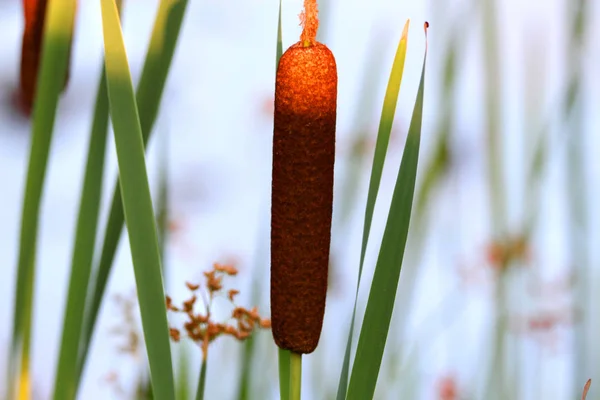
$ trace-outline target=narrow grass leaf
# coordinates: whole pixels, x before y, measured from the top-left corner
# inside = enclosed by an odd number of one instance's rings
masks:
[[[177,359],[178,361],[178,371],[176,375],[176,389],[177,393],[176,400],[189,400],[191,397],[189,382],[189,350],[185,348],[181,344],[176,348],[178,355]]]
[[[247,400],[253,398],[251,395],[252,385],[252,374],[253,366],[256,365],[258,352],[257,347],[258,336],[252,335],[244,341],[241,362],[241,374],[237,400]],[[251,284],[251,304],[258,305],[262,302],[261,294],[267,292],[265,285],[264,275],[260,273],[259,269],[264,263],[265,255],[263,251],[265,240],[263,240],[263,235],[259,234],[259,241],[256,262],[254,265],[254,275]]]
[[[142,134],[117,8],[114,0],[101,0],[105,55],[105,62],[111,119],[113,124],[125,218],[127,224],[144,336],[149,363],[154,397],[159,400],[173,400],[175,395],[168,325],[167,321],[156,227],[145,161]]]
[[[420,143],[426,58],[425,53],[419,87],[401,163],[393,194],[389,213],[375,270],[358,344],[346,398],[350,400],[364,400],[373,398],[393,310],[395,299],[409,227],[414,194]],[[425,23],[425,32],[429,24]]]
[[[105,70],[103,66],[97,94],[89,144],[88,153],[76,230],[67,300],[64,316],[63,330],[55,382],[54,399],[74,399],[80,382],[77,371],[77,366],[79,347],[84,317],[85,304],[92,266],[104,172],[104,166],[108,127],[109,109]],[[121,1],[117,1],[117,7],[121,8]]]
[[[151,136],[153,126],[157,116],[164,88],[187,6],[189,0],[161,0],[155,21],[148,50],[136,95],[144,146],[146,146]],[[118,181],[114,187],[113,198],[105,231],[101,254],[95,270],[95,277],[94,288],[91,293],[86,312],[86,321],[78,370],[81,375],[87,357],[99,310],[104,294],[123,227],[123,210],[120,187]]]
[[[586,159],[588,142],[584,126],[587,119],[585,107],[586,84],[584,78],[585,74],[586,36],[588,30],[590,1],[586,0],[580,0],[569,3],[570,23],[570,37],[565,65],[568,75],[568,93],[566,97],[564,113],[566,121],[565,132],[570,132],[566,135],[567,203],[569,221],[568,236],[573,272],[578,278],[573,290],[575,299],[584,309],[578,322],[574,327],[574,372],[573,381],[577,382],[585,378],[592,364],[592,360],[587,343],[591,340],[590,333],[590,306],[593,302],[588,283],[591,278],[589,250],[589,239],[591,232],[589,198],[589,181],[585,172],[590,160]]]
[[[42,199],[47,165],[52,138],[58,99],[64,85],[73,31],[76,4],[75,0],[53,0],[48,3],[46,14],[43,43],[37,87],[36,98],[34,103],[31,145],[22,212],[16,290],[14,304],[13,329],[9,363],[8,392],[9,398],[27,399],[31,397],[31,390],[29,380],[29,360],[35,274],[35,264],[40,204]],[[17,383],[19,387],[17,396],[13,395]]]
[[[356,293],[346,347],[337,394],[337,400],[344,400],[347,392],[350,357],[360,282],[362,273],[367,244],[371,226],[374,209],[379,188],[393,123],[397,101],[402,80],[407,46],[409,19],[405,24],[395,57],[387,87],[379,127],[369,185],[365,214]]]
[[[256,339],[254,335],[246,339],[244,343],[241,361],[241,374],[239,388],[237,398],[239,400],[247,400],[251,398],[251,392],[252,386],[251,373],[256,360],[255,353],[256,355]],[[251,297],[253,300],[257,298],[254,294]],[[250,304],[256,304],[254,301]]]
[[[168,148],[169,136],[166,130],[162,137],[162,141],[159,168],[158,191],[158,196],[156,210],[159,250],[160,259],[162,260],[161,267],[162,278],[164,287],[168,289],[168,273],[167,262],[165,257],[168,238],[168,224],[169,220],[168,205]],[[152,387],[151,381],[147,379],[144,383],[143,391],[147,398],[153,398]],[[145,363],[142,367],[148,376],[148,367]],[[176,380],[176,390],[179,396],[180,386]],[[177,399],[181,399],[178,395]]]
[[[99,89],[92,132],[89,144],[87,163],[77,223],[74,248],[72,257],[71,270],[67,301],[64,316],[63,330],[54,393],[54,399],[71,399],[75,397],[77,372],[76,365],[78,355],[80,334],[83,323],[85,301],[92,263],[102,185],[108,121],[108,102],[106,90],[106,79],[103,71]]]
[[[168,232],[169,216],[169,184],[168,167],[169,163],[168,159],[169,143],[169,136],[167,131],[165,131],[162,138],[160,159],[159,168],[158,191],[157,208],[157,222],[160,256],[163,261],[162,266],[162,274],[165,287],[168,287],[167,276],[167,269],[165,257],[169,231]]]

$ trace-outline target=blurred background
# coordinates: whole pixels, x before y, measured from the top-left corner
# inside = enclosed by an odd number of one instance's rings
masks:
[[[425,45],[423,21],[430,22],[421,154],[411,230],[383,364],[379,376],[376,399],[577,399],[588,377],[594,381],[588,399],[600,399],[600,245],[600,215],[593,199],[600,199],[600,112],[600,45],[600,3],[589,0],[456,0],[452,1],[320,0],[320,38],[336,55],[339,78],[336,175],[329,293],[322,338],[317,350],[305,359],[303,396],[315,400],[335,398],[355,292],[367,187],[383,99],[396,48],[406,19],[411,19],[404,76],[360,289],[359,317],[363,312],[416,95]],[[184,281],[199,282],[213,262],[234,263],[241,272],[230,284],[241,290],[240,302],[269,315],[269,216],[272,122],[278,2],[274,0],[190,0],[148,156],[151,185],[157,196],[160,171],[167,170],[169,235],[165,264],[167,292],[178,302],[189,296]],[[50,399],[59,345],[73,239],[92,111],[102,60],[102,32],[98,1],[79,1],[69,85],[59,106],[42,206],[37,266],[32,364],[35,399]],[[10,339],[22,198],[29,150],[30,123],[13,105],[18,82],[23,16],[20,0],[0,0],[0,181],[4,187],[0,197],[0,376],[5,376],[5,361]],[[123,235],[80,393],[80,399],[132,399],[146,369],[129,250]],[[209,352],[207,399],[235,399],[238,395],[244,345],[227,338],[218,340]],[[139,77],[158,0],[124,0],[124,32],[134,83]],[[252,355],[251,399],[278,398],[277,357],[270,332],[259,332]],[[282,18],[284,50],[299,39],[301,0],[283,0]],[[100,228],[102,233],[117,168],[114,145],[110,140]],[[195,385],[201,349],[185,341],[173,346],[176,355],[188,356],[190,385]],[[215,312],[229,313],[226,304]]]

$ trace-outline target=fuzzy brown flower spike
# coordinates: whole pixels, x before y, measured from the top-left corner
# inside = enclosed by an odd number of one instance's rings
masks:
[[[194,311],[198,298],[196,294],[200,289],[200,285],[186,282],[187,288],[192,292],[192,296],[187,300],[183,302],[181,307],[176,307],[170,297],[166,295],[166,306],[168,311],[185,314],[189,320],[184,323],[184,330],[187,336],[201,347],[204,359],[206,359],[209,344],[221,335],[228,335],[242,341],[251,336],[254,330],[260,328],[265,329],[270,328],[270,320],[261,318],[256,307],[251,310],[235,305],[234,297],[240,292],[234,289],[227,291],[226,297],[234,306],[231,317],[237,323],[233,325],[225,323],[218,323],[212,320],[211,311],[212,300],[220,295],[223,288],[223,279],[227,276],[234,276],[238,272],[236,267],[214,263],[212,270],[204,273],[205,279],[206,296],[202,296],[203,299],[208,298],[205,302],[205,313]],[[182,335],[181,329],[170,327],[170,338],[175,342],[180,342]]]
[[[32,109],[36,91],[38,74],[41,60],[45,19],[47,8],[48,0],[23,0],[25,26],[23,34],[20,73],[20,84],[19,99],[21,108],[26,114],[30,114]],[[66,88],[69,77],[70,51],[69,50],[67,70],[64,85]]]
[[[305,11],[301,16],[304,28],[302,40],[292,46],[281,56],[276,78],[274,121],[271,220],[271,309],[274,340],[279,347],[298,353],[311,353],[317,346],[321,332],[326,299],[332,208],[337,96],[337,72],[334,56],[328,48],[314,39],[318,23],[315,0],[305,2]]]

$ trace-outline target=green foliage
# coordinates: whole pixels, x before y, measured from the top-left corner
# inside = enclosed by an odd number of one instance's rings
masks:
[[[79,353],[79,346],[84,318],[85,304],[92,266],[104,172],[104,163],[108,129],[109,107],[105,70],[103,67],[98,89],[89,145],[87,160],[82,191],[71,266],[71,272],[63,325],[63,330],[54,390],[54,400],[75,398],[79,378],[77,370],[77,364]],[[116,4],[120,11],[121,2]]]
[[[188,0],[161,0],[155,21],[149,46],[136,95],[137,107],[139,114],[144,147],[150,138],[154,123],[157,117],[162,95],[186,10]],[[79,374],[81,374],[87,357],[98,314],[102,301],[122,231],[124,220],[121,192],[118,181],[114,187],[113,198],[105,231],[104,239],[98,264],[95,268],[95,281],[86,310],[86,317],[79,366]]]
[[[152,203],[144,153],[160,108],[161,100],[188,3],[188,0],[161,0],[137,92],[134,92],[119,16],[120,0],[101,0],[105,59],[97,94],[72,252],[71,270],[53,393],[54,400],[75,399],[87,358],[98,315],[124,224],[127,228],[151,381],[146,383],[146,365],[142,367],[138,396],[169,400],[188,397],[187,379],[181,379],[176,392],[164,295],[164,258],[167,233],[168,199],[167,164],[162,162],[159,186],[159,202],[156,213]],[[372,168],[365,214],[356,296],[337,395],[338,399],[368,398],[373,395],[391,316],[410,219],[419,148],[424,79],[422,74],[417,100],[395,189],[349,384],[350,359],[360,280],[377,196],[379,189],[403,74],[407,42],[408,21],[396,52],[383,105]],[[13,398],[17,387],[20,398],[31,399],[29,373],[31,324],[35,274],[35,260],[38,219],[58,100],[64,82],[54,77],[65,76],[76,7],[76,0],[53,0],[49,3],[37,97],[34,107],[31,149],[24,200],[10,365],[9,396]],[[112,121],[119,172],[106,225],[100,254],[94,254],[103,185],[109,114]],[[279,348],[279,375],[281,400],[300,400],[302,357]],[[254,338],[245,344],[239,399],[251,398],[250,370],[255,351]],[[204,399],[207,362],[202,360],[195,399]],[[281,0],[279,6],[276,51],[276,67],[282,52]],[[182,357],[181,373],[187,376],[187,357]],[[260,296],[253,290],[253,301]],[[329,2],[323,2],[330,12]]]
[[[39,210],[42,199],[47,166],[59,96],[64,87],[73,30],[75,13],[75,0],[55,0],[48,2],[44,27],[43,47],[33,112],[31,147],[23,204],[16,289],[14,305],[12,341],[10,350],[8,392],[9,398],[16,397],[15,389],[23,399],[30,397],[29,371],[35,273],[39,216]],[[13,376],[18,371],[19,376]]]
[[[168,327],[161,271],[161,265],[156,226],[146,168],[141,127],[123,39],[117,7],[113,0],[102,0],[102,16],[104,37],[105,63],[110,111],[116,146],[125,219],[127,225],[145,341],[150,367],[153,395],[158,400],[174,399],[175,394]]]
[[[395,297],[410,223],[419,153],[422,118],[426,56],[425,54],[419,87],[403,155],[395,187],[373,279],[357,348],[346,399],[369,399],[373,398],[393,310]]]
[[[365,213],[359,269],[355,300],[341,373],[338,389],[337,400],[342,400],[346,398],[346,392],[348,384],[348,377],[350,362],[350,357],[358,297],[358,293],[370,231],[377,195],[379,189],[393,122],[404,69],[409,22],[407,20],[397,50],[388,83],[381,116],[374,155]]]

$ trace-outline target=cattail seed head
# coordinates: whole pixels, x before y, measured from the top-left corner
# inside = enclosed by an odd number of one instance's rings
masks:
[[[271,318],[274,340],[279,347],[299,353],[311,353],[317,346],[320,336],[325,306],[329,257],[332,208],[337,96],[337,72],[334,56],[326,46],[316,41],[307,46],[305,41],[301,40],[289,48],[281,57],[277,72],[275,96],[273,153],[271,223]]]
[[[21,107],[26,114],[29,114],[32,110],[35,97],[43,44],[44,26],[48,0],[23,0],[25,24],[23,35],[20,71],[20,83],[19,98]],[[64,86],[66,89],[70,73],[70,49],[69,52],[69,59],[65,79]]]

